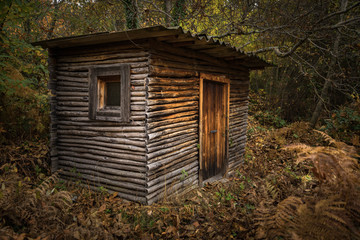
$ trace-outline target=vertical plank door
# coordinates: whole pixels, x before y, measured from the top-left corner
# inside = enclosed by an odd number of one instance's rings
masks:
[[[201,126],[201,164],[200,164],[202,179],[200,180],[205,181],[213,177],[224,175],[227,165],[227,126],[228,122],[227,118],[228,106],[228,83],[215,81],[208,76],[204,76],[202,80],[202,98],[201,105],[202,103]]]

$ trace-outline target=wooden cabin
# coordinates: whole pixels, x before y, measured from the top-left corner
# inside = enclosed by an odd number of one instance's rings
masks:
[[[82,183],[94,188],[102,187],[115,192],[122,198],[148,204],[172,195],[183,193],[191,188],[220,178],[241,165],[245,149],[247,121],[249,82],[249,70],[266,68],[267,63],[255,56],[250,56],[222,42],[201,35],[193,35],[179,27],[171,28],[158,26],[122,32],[103,33],[49,40],[33,43],[49,49],[49,87],[51,91],[51,152],[52,172],[62,168],[61,176],[65,179],[79,179]]]

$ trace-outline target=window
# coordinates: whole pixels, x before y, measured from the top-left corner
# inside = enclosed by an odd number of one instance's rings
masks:
[[[94,67],[90,68],[90,81],[89,94],[90,98],[89,107],[89,118],[93,120],[98,120],[122,122],[128,122],[130,117],[130,64],[122,64],[108,67]]]

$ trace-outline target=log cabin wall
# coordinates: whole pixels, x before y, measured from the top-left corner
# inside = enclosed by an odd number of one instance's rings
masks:
[[[230,86],[230,105],[229,128],[229,152],[228,171],[230,175],[243,161],[243,157],[245,152],[246,138],[247,129],[248,111],[249,80],[249,71],[244,71],[243,73],[236,75],[238,76],[233,75],[229,78],[231,79]]]
[[[147,144],[147,189],[149,193],[147,200],[149,204],[172,194],[180,194],[191,187],[199,184],[199,73],[227,75],[231,79],[230,86],[230,122],[229,137],[230,141],[229,152],[229,166],[228,171],[234,170],[242,161],[245,148],[249,78],[249,70],[237,71],[205,61],[206,57],[195,52],[190,54],[182,49],[157,42],[150,43],[149,76],[147,83],[147,103],[146,107],[148,139]]]
[[[122,198],[147,204],[172,196],[183,193],[192,187],[203,183],[203,179],[199,177],[199,167],[204,165],[199,160],[199,132],[200,82],[217,90],[216,84],[203,82],[225,79],[221,84],[230,85],[229,103],[225,102],[229,92],[223,95],[222,106],[228,105],[230,109],[223,112],[229,114],[227,149],[226,172],[233,172],[242,162],[246,141],[249,77],[249,70],[262,69],[270,65],[256,56],[249,55],[221,41],[201,35],[191,34],[180,27],[168,28],[161,26],[120,32],[101,33],[48,40],[32,43],[49,49],[49,87],[52,94],[50,98],[51,108],[51,150],[52,172],[62,168],[61,176],[65,179],[78,180],[91,188],[103,187],[119,193]],[[120,83],[120,97],[120,105],[111,105],[116,98],[116,90],[105,93],[110,85],[119,88],[118,79],[123,77],[126,81]],[[213,129],[210,133],[218,132]]]
[[[120,197],[130,200],[146,203],[146,151],[145,146],[146,142],[145,109],[145,80],[148,75],[148,52],[139,45],[121,43],[109,45],[72,48],[57,50],[52,48],[49,60],[50,70],[50,88],[53,95],[51,99],[51,149],[52,170],[63,169],[61,176],[65,179],[78,180],[92,188],[97,188],[101,186],[107,189],[118,192]],[[89,66],[108,66],[121,63],[128,63],[131,67],[130,79],[131,83],[131,114],[129,123],[119,123],[107,121],[89,120]]]

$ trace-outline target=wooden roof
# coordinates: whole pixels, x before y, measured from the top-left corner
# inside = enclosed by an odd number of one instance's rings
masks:
[[[174,27],[154,26],[156,27],[151,27],[118,32],[106,32],[84,35],[59,38],[32,43],[36,46],[41,46],[45,48],[64,48],[102,44],[114,43],[116,42],[155,38],[157,40],[175,47],[179,47],[198,52],[223,60],[231,64],[244,66],[250,69],[263,69],[263,68],[272,65],[254,55],[247,54],[239,49],[234,47],[227,43],[202,35],[192,34],[188,31],[184,31],[181,27]]]

